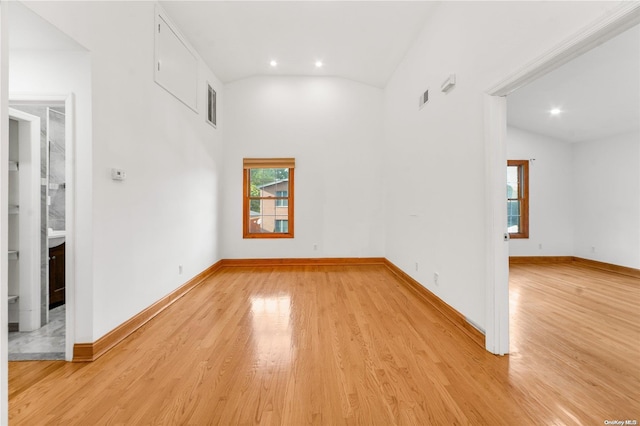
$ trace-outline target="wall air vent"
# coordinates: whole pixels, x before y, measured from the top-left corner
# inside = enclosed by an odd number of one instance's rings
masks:
[[[428,104],[429,98],[429,89],[426,89],[424,93],[420,95],[419,100],[419,109],[422,109],[427,102]]]

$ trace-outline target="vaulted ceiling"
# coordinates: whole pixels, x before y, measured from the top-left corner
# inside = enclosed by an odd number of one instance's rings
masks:
[[[436,3],[419,1],[259,1],[255,2],[233,1],[229,2],[205,1],[186,2],[182,1],[162,1],[161,5],[183,32],[215,74],[225,83],[256,75],[306,75],[339,76],[383,88],[425,23]],[[319,69],[314,65],[317,60],[323,61],[323,66]],[[277,60],[277,68],[270,67],[270,60]]]
[[[437,2],[411,1],[162,1],[162,6],[215,74],[225,83],[256,75],[303,76],[339,76],[383,88],[409,48],[438,6]],[[510,125],[569,142],[599,139],[618,134],[640,131],[640,28],[636,27],[599,46],[508,96],[508,121]],[[10,49],[66,50],[83,48],[18,2],[9,2],[10,6]],[[563,112],[556,116],[549,115],[551,108],[559,108]],[[320,59],[324,65],[319,69],[313,64]],[[272,60],[278,61],[277,68],[269,65]]]

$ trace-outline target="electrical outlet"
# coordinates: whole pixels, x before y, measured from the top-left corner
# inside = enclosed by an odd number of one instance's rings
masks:
[[[122,181],[126,179],[126,173],[124,170],[116,168],[112,168],[111,171],[111,176],[113,180],[115,180]]]
[[[596,251],[596,250],[595,246],[592,246],[591,249],[591,253],[595,253]]]
[[[415,262],[415,270],[417,271],[419,270],[419,266],[418,262]]]
[[[183,273],[183,265],[178,265],[178,273],[181,274]]]
[[[541,249],[543,248],[541,242],[538,246],[539,250],[543,250]]]
[[[313,250],[316,251],[317,251],[318,247],[318,246],[317,244],[313,244]]]
[[[439,273],[435,272],[433,276],[434,280],[434,284],[437,286],[439,286]]]

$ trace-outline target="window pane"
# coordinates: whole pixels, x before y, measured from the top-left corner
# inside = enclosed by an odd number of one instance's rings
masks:
[[[275,228],[275,232],[283,233],[287,233],[288,231],[288,220],[276,219]]]
[[[253,211],[253,210],[249,212],[249,233],[259,233],[263,232],[261,226],[262,221],[262,217],[260,213]]]
[[[520,228],[520,201],[516,200],[508,200],[507,205],[508,233],[518,233]]]
[[[276,213],[276,200],[274,199],[262,199],[260,200],[261,204],[261,212],[265,215],[275,215]]]
[[[251,197],[287,197],[289,192],[289,169],[283,168],[271,169],[250,169],[249,182],[249,192]],[[250,203],[250,208],[251,212],[258,213],[268,216],[281,215],[287,215],[288,200],[254,199]],[[263,232],[268,229],[268,232],[273,232],[273,221],[270,227],[263,227]]]
[[[507,166],[507,198],[519,198],[519,166]]]
[[[275,187],[284,189],[284,190],[288,189],[289,169],[285,168],[271,169],[261,169],[250,169],[250,185],[258,189],[267,189],[274,193],[276,191]]]
[[[283,178],[285,179],[277,180],[273,185],[269,187],[271,192],[276,195],[277,195],[277,193],[281,192],[285,193],[285,197],[288,192],[288,178]]]
[[[249,233],[288,233],[288,215],[285,209],[284,214],[267,214],[250,212],[249,229],[250,227]]]
[[[276,200],[276,207],[287,207],[288,205],[288,200],[284,199],[278,199],[280,200]],[[288,192],[287,190],[284,190],[280,191],[276,191],[276,196],[279,197],[286,197],[288,196]]]
[[[289,188],[289,169],[283,168],[277,169],[250,169],[249,188],[249,193],[251,197],[271,197],[288,196]],[[288,200],[264,200],[260,206],[256,200],[252,200],[251,205],[251,210],[268,214],[275,214],[275,207],[288,207]]]

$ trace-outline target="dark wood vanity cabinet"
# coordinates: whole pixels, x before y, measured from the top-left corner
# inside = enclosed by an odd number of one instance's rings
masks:
[[[65,304],[65,242],[60,245],[49,249],[49,309]]]

